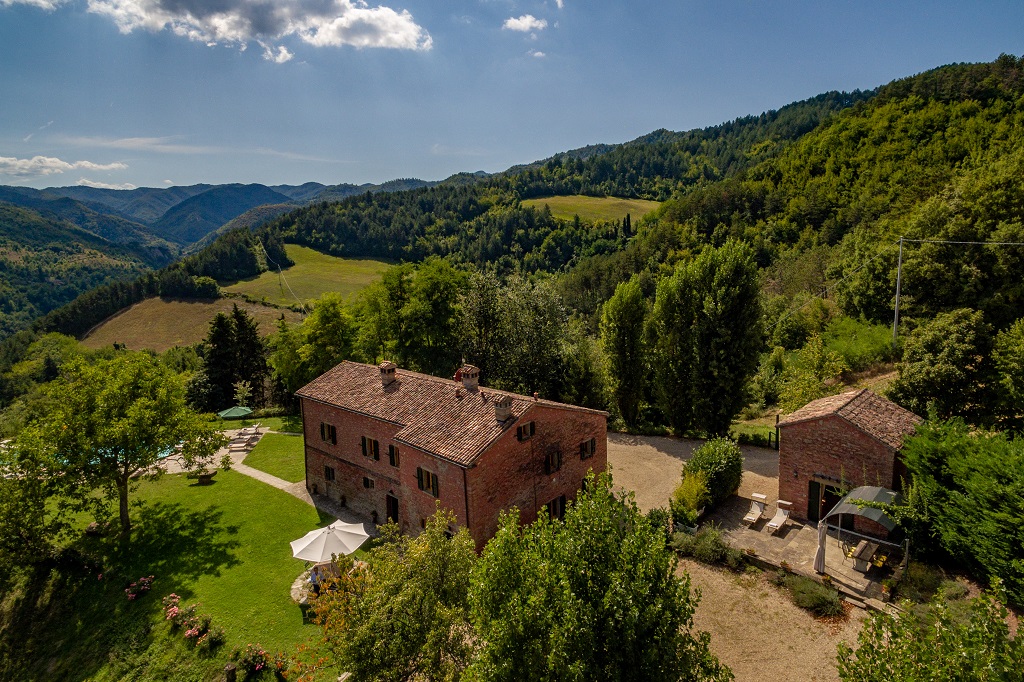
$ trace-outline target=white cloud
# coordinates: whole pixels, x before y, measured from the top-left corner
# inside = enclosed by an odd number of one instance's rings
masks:
[[[545,29],[549,23],[544,19],[539,19],[530,14],[526,14],[516,18],[510,18],[505,21],[503,25],[503,29],[524,32],[528,32]]]
[[[263,47],[263,58],[279,63],[291,60],[293,53],[277,42],[286,37],[297,37],[308,45],[317,46],[430,50],[433,40],[424,28],[418,25],[407,10],[398,11],[384,6],[371,7],[363,0],[88,0],[88,11],[109,17],[124,34],[139,29],[155,31],[168,29],[180,36],[209,45],[235,45],[244,48],[252,41]],[[31,0],[37,2],[48,2],[52,0]]]
[[[564,0],[555,0],[558,9],[563,9],[564,7]]]
[[[92,181],[85,178],[80,178],[77,183],[77,185],[95,188],[120,190],[128,190],[137,189],[136,185],[129,183],[114,184]]]
[[[58,142],[85,147],[121,149],[125,150],[180,154],[204,154],[217,153],[223,151],[220,147],[184,144],[177,141],[181,138],[172,136],[162,137],[145,137],[115,138],[80,136],[61,136],[56,138]]]
[[[165,179],[164,181],[163,179],[163,183],[169,186],[173,186],[174,184],[174,182],[173,181],[169,179]]]
[[[538,50],[530,50],[527,54],[535,58],[542,58],[546,57],[546,53]]]
[[[17,4],[23,4],[37,7],[44,10],[51,11],[55,9],[58,5],[63,4],[64,0],[0,0],[0,6],[9,6]]]
[[[69,162],[53,157],[36,156],[29,159],[20,159],[12,157],[0,157],[0,175],[18,178],[25,178],[54,175],[73,170],[86,170],[99,171],[122,170],[127,168],[126,164],[118,162],[107,164],[99,164],[88,161],[81,161]]]

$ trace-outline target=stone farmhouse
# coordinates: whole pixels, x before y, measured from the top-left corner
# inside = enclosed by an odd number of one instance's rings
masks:
[[[560,518],[567,502],[575,498],[589,470],[604,471],[607,465],[606,412],[480,387],[478,369],[466,364],[453,380],[402,370],[388,360],[377,366],[345,361],[296,392],[301,404],[305,449],[306,485],[313,495],[323,495],[379,523],[394,520],[405,533],[418,533],[439,504],[453,511],[460,526],[468,528],[479,549],[495,534],[500,511],[517,506],[524,524],[533,521],[543,507]]]
[[[866,389],[861,389],[815,400],[779,421],[779,498],[792,502],[792,517],[815,523],[831,510],[847,490],[864,485],[901,490],[906,471],[899,458],[904,436],[913,433],[921,417]],[[883,529],[872,521],[858,517],[855,524],[858,531],[883,536]],[[846,517],[847,522],[853,524],[853,517]]]

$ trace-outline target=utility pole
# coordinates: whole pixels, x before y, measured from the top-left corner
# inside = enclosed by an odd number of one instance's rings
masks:
[[[899,240],[899,251],[896,290],[894,313],[894,319],[892,333],[892,342],[894,351],[897,345],[897,331],[899,319],[899,315],[901,288],[901,276],[902,266],[903,244],[904,239],[902,235]]]

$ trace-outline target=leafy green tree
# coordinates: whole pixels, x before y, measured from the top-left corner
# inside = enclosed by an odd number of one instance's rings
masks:
[[[647,379],[646,350],[644,331],[647,314],[647,304],[641,288],[638,276],[634,275],[629,281],[619,284],[613,296],[605,304],[602,311],[601,336],[608,358],[615,402],[625,423],[630,426],[636,426]]]
[[[399,311],[404,332],[398,339],[402,360],[409,363],[413,369],[437,376],[450,376],[460,364],[458,349],[460,331],[458,325],[457,305],[466,281],[466,273],[455,268],[446,259],[430,258],[420,265],[413,280],[408,301]]]
[[[426,529],[415,538],[401,534],[393,523],[383,526],[380,540],[368,554],[365,568],[353,568],[351,558],[339,557],[343,575],[336,588],[323,591],[315,606],[316,616],[323,628],[326,646],[333,653],[335,665],[361,680],[389,682],[420,680],[436,682],[458,680],[468,661],[473,640],[468,619],[468,593],[471,571],[476,559],[474,542],[464,528],[453,534],[448,529],[457,523],[451,511],[440,510],[427,521]]]
[[[847,367],[841,355],[828,349],[820,335],[814,334],[797,353],[793,361],[785,365],[780,395],[780,405],[785,412],[791,412],[819,398],[836,393],[843,386],[840,380]]]
[[[746,403],[745,388],[756,370],[762,345],[762,324],[757,269],[750,246],[731,240],[720,248],[707,247],[692,261],[680,263],[673,274],[659,283],[649,332],[659,365],[654,369],[662,408],[677,434],[695,430],[712,435],[727,434],[733,418]]]
[[[902,361],[898,367],[898,374],[889,391],[889,398],[917,414],[927,414],[931,409],[938,418],[961,416],[976,422],[987,421],[992,415],[990,354],[992,344],[991,333],[980,311],[960,309],[947,313],[940,313],[931,321],[923,325],[907,340]]]
[[[358,355],[371,362],[377,362],[387,359],[401,359],[397,352],[397,340],[404,335],[400,312],[409,300],[409,291],[414,270],[413,263],[404,263],[386,271],[379,282],[375,282],[362,291],[356,304],[356,314],[359,329],[356,344]]]
[[[992,354],[998,379],[1002,390],[1000,395],[1003,415],[1009,424],[1018,430],[1024,428],[1024,318],[1020,318],[1011,327],[997,334]]]
[[[488,544],[474,570],[470,597],[472,621],[479,646],[465,677],[471,680],[503,681],[664,680],[729,680],[733,675],[709,651],[709,634],[693,630],[692,618],[697,601],[690,591],[689,577],[676,575],[677,560],[667,545],[664,532],[642,516],[631,497],[617,497],[609,475],[589,475],[585,492],[570,506],[562,522],[543,515],[531,526],[521,527],[516,510],[503,514],[497,534]]]
[[[919,497],[918,512],[928,524],[933,545],[930,549],[948,557],[981,580],[997,577],[1003,581],[1011,602],[1024,605],[1024,529],[1020,522],[1024,515],[1024,440],[1009,438],[1004,434],[982,432],[969,428],[960,418],[947,422],[928,422],[918,428],[918,433],[906,439],[901,453]]]
[[[1024,668],[1024,638],[1011,636],[1008,624],[1008,612],[1000,600],[1001,595],[998,589],[995,594],[984,594],[969,601],[966,608],[953,609],[938,596],[931,605],[932,617],[927,625],[919,621],[912,610],[895,613],[873,612],[859,634],[856,649],[840,642],[838,652],[838,668],[840,679],[846,682],[895,682],[925,680],[950,680],[978,682],[1011,682],[1019,679]]]
[[[356,332],[354,319],[340,294],[330,292],[321,296],[317,301],[310,315],[303,321],[302,330],[304,340],[298,351],[303,367],[304,375],[310,380],[322,374],[344,360],[351,359]]]
[[[129,494],[139,483],[131,474],[153,466],[176,445],[182,444],[181,454],[186,466],[204,467],[225,439],[186,405],[182,379],[153,357],[144,353],[121,352],[109,359],[89,364],[79,360],[69,363],[58,380],[47,385],[48,410],[26,428],[19,440],[25,443],[44,443],[51,449],[56,474],[68,492],[84,504],[98,500],[93,491],[102,491],[102,499],[117,501],[122,532],[130,532]]]
[[[52,449],[34,433],[23,433],[19,438],[0,451],[0,575],[15,564],[33,563],[42,559],[53,545],[59,533],[66,528],[65,507],[57,497],[59,489],[53,476],[54,462],[51,458]]]

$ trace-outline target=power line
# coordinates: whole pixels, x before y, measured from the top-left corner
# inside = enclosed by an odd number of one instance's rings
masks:
[[[257,236],[257,240],[264,253],[265,259],[272,264],[277,267],[280,280],[284,283],[288,290],[298,303],[302,309],[304,314],[308,316],[308,312],[304,304],[295,293],[292,289],[284,276],[282,267],[270,257],[265,247],[262,243],[261,239]]]
[[[901,238],[904,242],[925,243],[941,243],[946,244],[969,245],[1009,246],[1024,246],[1024,242],[1002,242],[980,241],[959,241],[949,240],[927,239],[919,239]]]
[[[823,293],[827,294],[871,263],[886,254],[887,249],[883,248],[884,249],[867,261],[866,261],[830,286],[824,289]],[[792,315],[808,305],[816,299],[810,298],[799,306],[788,311],[774,324],[766,329],[770,331],[787,319]],[[897,240],[888,246],[889,250],[898,244]]]

